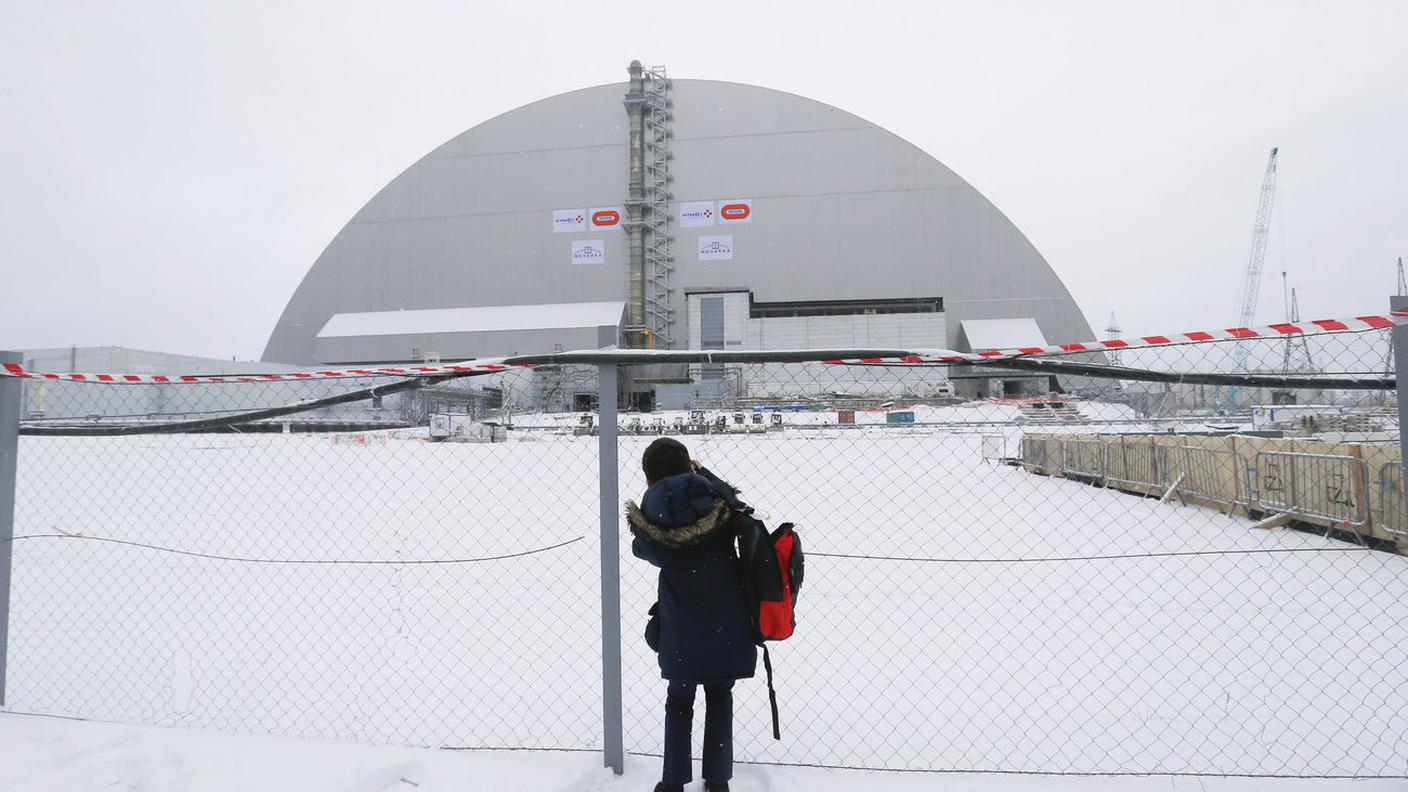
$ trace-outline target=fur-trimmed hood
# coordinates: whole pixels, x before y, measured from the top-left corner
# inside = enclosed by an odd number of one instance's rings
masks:
[[[727,505],[721,499],[702,517],[691,523],[673,527],[661,526],[651,522],[633,500],[626,503],[626,518],[632,534],[671,549],[681,549],[697,546],[713,539],[723,533],[731,532],[731,516]]]

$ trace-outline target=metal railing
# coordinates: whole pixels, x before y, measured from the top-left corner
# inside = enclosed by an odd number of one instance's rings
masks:
[[[1137,445],[1129,442],[1122,436],[1117,443],[1111,444],[1107,452],[1107,480],[1110,484],[1125,488],[1144,490],[1163,489],[1164,478],[1161,474],[1160,457],[1154,450],[1154,444],[1146,438],[1139,441]]]
[[[1354,456],[1275,451],[1258,452],[1256,459],[1256,500],[1263,508],[1316,518],[1351,527],[1360,527],[1367,523],[1369,514],[1366,488],[1367,466],[1363,459]]]
[[[1061,462],[1053,474],[1119,487],[1162,491],[1175,486],[1181,495],[1225,506],[1248,506],[1252,503],[1251,466],[1244,454],[1229,450],[1187,445],[1166,445],[1146,441],[1133,445],[1122,442],[1078,438],[1028,437],[1023,439],[1024,460],[1031,468],[1044,469],[1049,467],[1049,458],[1054,454]]]
[[[1072,439],[1059,442],[1062,454],[1061,475],[1066,477],[1079,476],[1098,482],[1105,478],[1105,446],[1100,440],[1090,440]]]
[[[1226,506],[1246,506],[1251,503],[1250,464],[1244,455],[1235,451],[1184,445],[1175,446],[1155,445],[1162,486],[1171,487],[1177,481],[1179,494]]]
[[[1402,462],[1387,462],[1380,467],[1378,478],[1378,506],[1379,524],[1386,533],[1396,536],[1408,536],[1408,509],[1405,505],[1404,478],[1404,466]]]

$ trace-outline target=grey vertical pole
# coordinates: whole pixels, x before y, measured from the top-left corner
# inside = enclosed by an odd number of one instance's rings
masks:
[[[619,495],[617,433],[617,366],[613,364],[599,365],[599,416],[600,544],[604,751],[604,763],[619,775],[624,770],[622,694],[619,535],[620,500]]]
[[[1405,391],[1408,386],[1408,342],[1408,325],[1397,324],[1391,329],[1395,369],[1397,406],[1399,424],[1400,462],[1405,465],[1400,479],[1404,497],[1408,499],[1408,395]],[[1391,296],[1390,305],[1392,311],[1408,310],[1408,296]],[[1405,501],[1405,513],[1408,513],[1408,500]]]
[[[15,487],[17,468],[18,430],[21,396],[21,379],[0,376],[0,707],[6,703],[6,687],[11,570]],[[20,353],[0,351],[0,365],[23,362]]]

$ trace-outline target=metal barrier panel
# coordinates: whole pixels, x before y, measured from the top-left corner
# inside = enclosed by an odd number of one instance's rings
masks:
[[[1385,532],[1397,536],[1408,536],[1408,508],[1405,508],[1405,497],[1403,489],[1404,469],[1403,462],[1388,462],[1380,467],[1378,478],[1378,488],[1379,502],[1378,509],[1380,524]]]
[[[1368,519],[1368,506],[1366,502],[1364,485],[1367,480],[1367,467],[1363,460],[1354,456],[1262,451],[1257,454],[1258,501],[1264,506],[1352,527],[1364,526]]]
[[[1029,436],[1024,436],[1021,441],[1022,457],[1024,464],[1035,472],[1044,473],[1048,472],[1049,456],[1048,450],[1050,441],[1046,438]]]
[[[1116,459],[1108,459],[1110,471],[1107,479],[1109,483],[1153,490],[1160,487],[1164,481],[1159,463],[1160,457],[1153,443],[1146,436],[1134,441],[1126,437],[1121,437],[1119,444],[1107,450],[1107,454]]]
[[[1105,466],[1104,462],[1105,450],[1104,444],[1094,440],[1065,439],[1060,442],[1063,451],[1061,475],[1075,475],[1088,477],[1094,479],[1103,479],[1105,474]]]
[[[1245,457],[1237,452],[1193,446],[1181,445],[1177,446],[1160,446],[1165,460],[1163,468],[1163,486],[1172,486],[1177,480],[1179,493],[1226,506],[1250,504],[1250,466]]]

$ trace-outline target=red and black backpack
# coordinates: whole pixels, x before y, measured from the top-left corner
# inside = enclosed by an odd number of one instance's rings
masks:
[[[773,673],[767,642],[785,640],[795,631],[795,602],[804,578],[804,556],[800,539],[792,523],[784,523],[770,533],[763,523],[752,515],[752,510],[745,507],[733,511],[738,545],[738,555],[745,596],[756,643],[762,647],[773,723],[774,739],[780,739],[779,715],[773,680]]]

